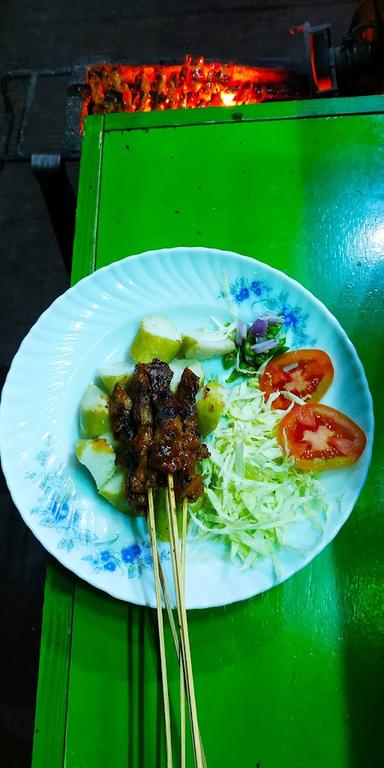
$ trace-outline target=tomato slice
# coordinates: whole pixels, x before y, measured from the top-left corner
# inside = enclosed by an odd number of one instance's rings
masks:
[[[325,351],[314,349],[301,349],[287,352],[272,359],[267,365],[260,379],[260,388],[264,393],[266,402],[272,392],[286,391],[302,398],[306,398],[312,402],[318,402],[330,385],[333,379],[334,371],[331,359]],[[272,402],[272,408],[285,410],[289,406],[291,401],[282,394]]]
[[[347,466],[355,463],[362,453],[366,444],[366,437],[364,432],[357,424],[344,414],[334,408],[321,404],[306,404],[302,406],[297,405],[287,414],[283,418],[278,426],[278,439],[281,447],[285,453],[287,448],[294,458],[296,467],[306,470],[322,471],[334,468]]]

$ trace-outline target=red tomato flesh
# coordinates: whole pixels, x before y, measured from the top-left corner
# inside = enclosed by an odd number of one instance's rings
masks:
[[[324,351],[315,349],[301,349],[287,352],[272,359],[265,368],[260,380],[260,387],[264,394],[266,402],[272,392],[286,391],[302,398],[306,398],[312,402],[318,402],[330,385],[333,379],[334,371],[331,359]],[[281,395],[272,402],[272,408],[284,410],[289,407],[291,401],[285,395]]]
[[[359,426],[347,416],[334,408],[321,404],[308,404],[301,406],[297,405],[287,414],[283,418],[278,426],[278,437],[280,445],[285,453],[287,446],[289,453],[293,456],[297,467],[306,470],[322,471],[334,468],[347,466],[355,463],[362,453],[366,444],[366,436]]]

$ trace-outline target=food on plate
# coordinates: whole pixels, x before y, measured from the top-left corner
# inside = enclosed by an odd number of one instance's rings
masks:
[[[213,432],[216,428],[224,411],[225,401],[225,390],[216,380],[212,380],[205,386],[199,394],[196,401],[198,424],[198,431],[201,436],[205,436]]]
[[[203,329],[182,334],[165,318],[158,316],[143,319],[130,350],[137,363],[130,360],[99,368],[98,379],[108,392],[93,384],[89,385],[81,402],[80,419],[83,439],[76,442],[76,456],[93,476],[100,495],[123,513],[143,514],[147,508],[148,488],[156,492],[157,531],[160,539],[169,539],[166,493],[168,475],[173,474],[176,500],[188,499],[190,515],[202,535],[222,538],[230,545],[232,556],[240,558],[245,568],[261,557],[274,554],[275,545],[284,545],[291,524],[310,520],[322,509],[326,514],[326,504],[317,471],[344,467],[355,462],[364,450],[366,439],[362,430],[349,418],[335,409],[317,402],[329,387],[334,375],[332,360],[320,349],[287,350],[282,317],[264,312],[248,323],[238,320],[213,330]],[[204,387],[204,371],[201,361],[221,356],[226,380],[231,386],[224,387],[214,378]],[[232,384],[236,377],[242,377],[242,384]],[[208,447],[200,440],[208,437]],[[226,369],[233,366],[229,379]]]
[[[346,415],[335,409],[326,405],[309,403],[301,406],[295,406],[281,421],[278,426],[278,437],[280,445],[285,454],[289,453],[293,458],[298,469],[320,471],[345,467],[356,462],[364,450],[366,443],[366,436],[360,427]]]
[[[203,386],[204,380],[204,371],[201,363],[197,360],[190,359],[190,360],[175,358],[169,365],[173,373],[173,376],[170,385],[171,392],[175,393],[180,382],[184,370],[187,366],[199,379],[199,389]]]
[[[112,365],[99,368],[97,372],[98,377],[111,395],[115,385],[119,384],[123,387],[127,386],[133,377],[135,366],[134,362],[125,361],[112,364]],[[196,360],[188,360],[175,358],[170,364],[173,375],[170,387],[172,392],[176,392],[177,387],[180,381],[184,368],[189,367],[199,378],[199,387],[203,386],[204,376],[204,372],[201,363]]]
[[[186,332],[182,337],[182,346],[181,351],[186,359],[194,358],[198,360],[220,357],[224,355],[233,353],[235,349],[235,343],[231,337],[233,334],[233,326],[228,326],[221,329],[213,330],[204,328]]]
[[[131,506],[136,510],[146,510],[148,489],[167,485],[168,474],[173,474],[176,497],[179,501],[185,497],[194,500],[204,492],[201,476],[196,470],[196,462],[208,456],[208,449],[201,442],[197,430],[198,425],[195,399],[199,385],[199,379],[188,367],[184,370],[175,395],[169,390],[173,373],[168,364],[156,358],[150,364],[141,363],[136,366],[129,393],[118,384],[114,388],[110,402],[110,416],[113,436],[117,444],[116,451],[117,463],[127,470],[126,483],[126,496]]]
[[[88,438],[98,437],[106,432],[110,429],[108,397],[99,387],[92,383],[86,389],[80,404],[80,419],[81,433],[83,437]]]
[[[133,358],[137,363],[142,362],[146,363],[158,358],[166,362],[170,362],[179,352],[181,345],[181,335],[177,328],[167,318],[160,316],[146,317],[141,321],[139,329],[132,343],[130,352]]]
[[[99,494],[120,511],[126,513],[131,513],[134,511],[130,506],[126,494],[126,475],[123,469],[119,467],[115,467],[115,470],[113,474],[99,489]]]
[[[240,558],[244,567],[252,566],[259,557],[273,556],[275,545],[284,545],[291,525],[314,518],[322,510],[327,511],[322,485],[314,473],[298,471],[292,458],[282,453],[276,434],[281,412],[272,409],[265,401],[255,377],[236,385],[228,391],[223,417],[208,443],[210,456],[202,462],[205,495],[189,506],[191,516],[201,535],[220,538],[230,546],[232,557]]]
[[[76,442],[76,455],[79,461],[89,470],[95,481],[98,490],[111,478],[115,471],[115,461],[116,457],[115,452],[109,441],[105,438],[99,438],[95,439],[81,439]]]
[[[158,540],[169,542],[171,537],[169,526],[167,505],[168,503],[168,493],[166,487],[161,487],[156,490],[155,504],[156,516],[156,532]],[[176,516],[179,535],[181,536],[182,532],[182,506],[178,503],[176,510]]]
[[[135,366],[135,362],[118,362],[111,365],[99,368],[97,372],[97,376],[106,388],[109,394],[111,394],[114,388],[117,383],[124,387],[132,378]]]
[[[226,355],[223,362],[226,368],[233,368],[232,372],[227,380],[229,383],[242,376],[254,376],[263,364],[272,357],[279,355],[287,350],[285,336],[279,336],[283,326],[283,318],[278,315],[274,315],[270,313],[261,313],[250,324],[238,319],[234,333],[235,349],[231,354]]]
[[[300,349],[286,352],[270,360],[266,366],[260,378],[260,387],[265,394],[266,401],[273,392],[287,392],[300,398],[309,400],[313,403],[318,402],[332,383],[334,371],[331,359],[326,352],[318,349]],[[282,393],[270,403],[274,409],[286,409],[292,401]]]

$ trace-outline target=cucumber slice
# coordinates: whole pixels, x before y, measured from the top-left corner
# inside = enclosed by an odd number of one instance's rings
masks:
[[[131,354],[136,362],[149,362],[156,358],[169,363],[177,354],[181,345],[181,335],[177,329],[167,318],[160,316],[149,317],[141,321],[138,331],[131,347]]]
[[[205,436],[213,432],[219,422],[225,407],[224,390],[215,380],[211,380],[203,389],[200,395],[196,400],[196,405],[198,418],[199,432],[201,436]]]
[[[220,331],[215,331],[202,329],[200,330],[190,331],[182,337],[182,342],[181,353],[188,359],[193,358],[200,360],[219,357],[230,353],[235,350],[235,344],[231,339]]]
[[[110,394],[112,394],[114,387],[117,383],[124,387],[131,379],[133,375],[135,367],[134,363],[123,362],[119,362],[109,366],[98,368],[97,374],[100,379]]]
[[[84,465],[89,471],[95,481],[97,488],[100,489],[112,476],[115,472],[115,453],[112,447],[105,438],[90,440],[78,440],[75,445],[76,451],[76,455],[80,463]]]
[[[98,387],[94,384],[90,384],[85,391],[80,406],[80,420],[81,434],[86,438],[94,438],[110,430],[108,396]]]

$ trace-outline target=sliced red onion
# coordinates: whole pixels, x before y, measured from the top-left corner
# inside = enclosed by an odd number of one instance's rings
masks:
[[[265,313],[261,315],[260,314],[260,319],[264,320],[269,325],[278,324],[282,324],[284,320],[285,319],[281,316],[275,315],[273,314]]]
[[[252,350],[257,353],[261,353],[266,352],[278,346],[278,341],[275,339],[271,339],[269,340],[264,341],[254,344],[251,348]]]
[[[265,336],[267,332],[268,328],[268,322],[261,318],[257,318],[253,323],[251,327],[251,332],[254,337],[259,336]]]
[[[236,344],[240,348],[247,335],[247,325],[244,321],[238,320],[237,323]]]

